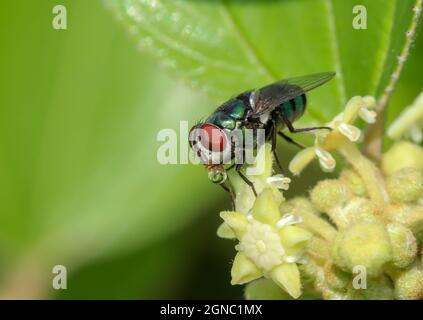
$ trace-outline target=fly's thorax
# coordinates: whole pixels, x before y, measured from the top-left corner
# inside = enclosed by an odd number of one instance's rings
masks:
[[[236,125],[236,119],[235,119],[229,115],[221,111],[218,111],[214,113],[206,120],[206,122],[214,124],[219,127],[224,129],[231,130],[235,129]]]
[[[219,107],[206,121],[210,123],[214,123],[216,125],[220,127],[228,130],[232,130],[236,128],[238,122],[243,122],[245,117],[247,108],[244,101],[235,98],[230,100],[224,104]]]

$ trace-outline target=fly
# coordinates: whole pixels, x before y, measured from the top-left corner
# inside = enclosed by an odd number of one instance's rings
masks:
[[[226,171],[234,168],[243,180],[251,187],[253,192],[257,196],[254,185],[244,174],[241,169],[245,163],[229,164],[222,159],[226,158],[233,160],[236,154],[232,151],[224,155],[226,148],[233,144],[228,138],[233,130],[238,129],[242,130],[246,128],[254,130],[265,129],[265,140],[271,142],[273,154],[278,167],[283,172],[282,167],[275,151],[277,135],[300,148],[305,148],[281,131],[286,128],[292,133],[305,132],[320,129],[332,129],[324,126],[301,128],[295,128],[292,124],[304,114],[307,102],[306,93],[311,90],[324,84],[334,77],[335,72],[325,72],[282,80],[256,90],[250,90],[242,93],[220,105],[206,120],[195,125],[190,131],[189,140],[191,146],[207,169],[209,179],[214,183],[218,184],[233,195],[231,188],[226,184],[227,176]]]

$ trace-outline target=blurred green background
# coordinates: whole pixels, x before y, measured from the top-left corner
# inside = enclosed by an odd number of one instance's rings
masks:
[[[105,8],[104,2],[93,0],[5,0],[0,5],[0,298],[95,298],[123,299],[188,298],[241,298],[243,288],[230,286],[230,263],[234,252],[233,243],[216,238],[215,233],[220,221],[217,212],[231,207],[227,195],[207,181],[207,175],[201,166],[187,165],[161,166],[156,159],[156,151],[160,144],[155,138],[161,128],[179,128],[179,120],[195,121],[211,112],[219,101],[217,91],[196,88],[226,86],[225,81],[211,82],[196,79],[200,84],[193,89],[190,77],[162,68],[160,55],[138,51],[133,37],[126,32],[131,25],[116,21],[116,12]],[[389,120],[410,103],[422,87],[423,47],[421,36],[414,47],[391,105]],[[305,193],[321,175],[316,165],[305,171],[286,196]],[[51,288],[52,267],[59,264],[66,265],[68,273],[68,290],[57,291]],[[68,14],[68,30],[60,31],[52,29],[52,8],[58,4],[66,5]],[[408,26],[409,19],[405,16],[403,24],[398,24],[398,37],[390,38],[394,46],[387,49],[394,60],[402,44],[403,26]],[[344,69],[347,80],[346,93],[365,94],[372,92],[355,92],[362,82],[348,74],[355,69],[353,64]],[[294,15],[302,12],[287,0],[260,2],[261,10],[273,10],[264,6],[277,2]],[[242,87],[266,81],[265,77],[248,77],[233,85]],[[327,120],[342,108],[335,105],[321,112],[321,120]],[[285,164],[295,150],[281,145],[280,153]],[[395,16],[401,20],[414,1],[403,1],[404,11]],[[305,71],[320,57],[305,56]],[[359,51],[352,61],[360,61],[363,48],[355,46],[351,49]],[[292,59],[303,55],[290,46]],[[234,0],[232,12],[244,4]],[[313,32],[313,22],[302,33]],[[254,14],[256,8],[250,7],[244,14]],[[282,67],[293,62],[281,59]],[[219,73],[214,78],[225,78],[225,73]],[[325,101],[317,92],[316,101]],[[320,120],[318,115],[305,120]],[[248,6],[255,6],[254,1],[247,1]],[[219,5],[214,0],[206,5]],[[356,42],[372,40],[357,38]],[[343,48],[348,56],[348,44]],[[336,90],[334,84],[326,90]]]

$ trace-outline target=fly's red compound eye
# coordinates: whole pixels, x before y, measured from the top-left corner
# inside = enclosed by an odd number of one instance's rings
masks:
[[[217,151],[221,152],[225,149],[226,145],[226,136],[223,130],[213,124],[205,123],[198,128],[201,130],[200,133],[201,144],[206,148],[211,151]]]

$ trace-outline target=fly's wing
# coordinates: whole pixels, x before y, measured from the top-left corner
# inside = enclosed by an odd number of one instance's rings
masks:
[[[263,114],[271,111],[281,104],[305,93],[329,81],[336,74],[333,72],[326,72],[299,77],[291,78],[280,81],[264,87],[251,93],[250,100],[250,104],[252,105],[253,109],[252,117],[258,117]]]

